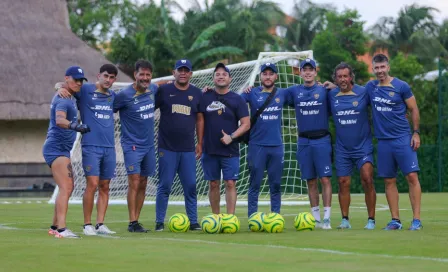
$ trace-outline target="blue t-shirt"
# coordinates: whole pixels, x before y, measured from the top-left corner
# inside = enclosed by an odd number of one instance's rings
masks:
[[[204,112],[204,135],[203,152],[207,154],[229,157],[239,156],[239,145],[236,141],[228,145],[225,145],[219,140],[223,137],[222,130],[229,135],[238,129],[239,125],[238,123],[241,118],[249,116],[248,108],[244,99],[239,95],[233,92],[229,92],[223,95],[218,94],[216,91],[209,91],[204,94],[200,102],[200,112]]]
[[[407,105],[406,105],[405,101],[413,96],[410,86],[407,83],[394,77],[389,86],[380,86],[378,80],[373,80],[368,82],[365,88],[369,95],[371,101],[374,130],[374,134],[377,139],[390,139],[399,138],[411,134],[409,122],[406,118]]]
[[[282,120],[282,110],[284,105],[288,103],[288,94],[285,89],[277,89],[275,96],[272,99],[258,118],[254,126],[251,123],[250,139],[250,143],[265,146],[277,146],[282,145],[282,130],[281,126]],[[262,87],[252,88],[251,93],[244,93],[241,95],[245,101],[249,104],[251,111],[251,118],[255,115],[258,109],[263,105],[270,94],[269,92],[265,92]]]
[[[323,87],[316,84],[309,87],[302,85],[297,85],[290,87],[286,90],[289,96],[289,103],[295,107],[297,126],[299,132],[305,132],[321,130],[329,130],[329,110],[327,98],[327,90]]]
[[[137,91],[134,89],[132,84],[117,93],[115,97],[114,106],[114,112],[120,111],[119,112],[121,127],[121,142],[122,146],[137,146],[146,148],[154,146],[154,117],[155,105],[154,101],[157,90],[157,85],[151,84],[148,91],[140,95],[136,95]]]
[[[76,98],[82,122],[90,127],[91,132],[87,133],[82,136],[82,145],[87,146],[114,147],[114,126],[113,105],[115,97],[115,92],[108,90],[106,94],[97,91],[95,84],[85,83],[79,92],[74,94],[75,98]]]
[[[56,124],[56,111],[62,111],[66,113],[66,120],[73,122],[77,122],[77,117],[78,111],[75,99],[69,99],[61,98],[57,93],[53,98],[51,103],[50,110],[50,121],[48,130],[47,135],[47,141],[55,142],[62,146],[64,150],[71,150],[76,139],[76,132],[72,130],[59,127]]]
[[[198,88],[190,84],[188,90],[180,90],[173,84],[160,85],[156,99],[156,108],[160,108],[160,120],[158,142],[158,147],[175,152],[193,152],[195,149],[195,131],[200,99],[202,95],[202,91]]]
[[[334,89],[329,92],[328,97],[329,102],[336,129],[336,150],[340,153],[353,156],[365,156],[365,155],[373,152],[372,137],[369,119],[368,108],[370,104],[369,97],[364,87],[355,84],[351,93],[345,94],[341,93],[339,88]]]

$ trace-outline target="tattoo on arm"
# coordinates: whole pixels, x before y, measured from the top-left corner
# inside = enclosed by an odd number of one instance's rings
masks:
[[[70,162],[67,166],[68,172],[68,176],[69,178],[73,178],[73,172],[71,163]]]

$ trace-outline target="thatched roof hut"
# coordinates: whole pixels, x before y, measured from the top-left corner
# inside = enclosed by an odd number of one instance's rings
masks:
[[[67,4],[65,0],[0,0],[0,7],[0,120],[49,119],[49,107],[51,99],[54,94],[54,83],[63,80],[66,68],[72,65],[79,65],[84,69],[87,77],[91,81],[95,80],[99,67],[105,63],[109,63],[101,53],[91,48],[70,31],[68,20]],[[119,73],[119,80],[128,82],[132,80],[123,73]]]

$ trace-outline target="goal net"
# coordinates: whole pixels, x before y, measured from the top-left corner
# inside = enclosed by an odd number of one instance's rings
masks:
[[[301,83],[298,66],[301,60],[313,57],[313,51],[305,51],[301,52],[261,52],[257,60],[234,64],[228,66],[232,75],[231,90],[240,93],[248,86],[259,86],[259,71],[261,64],[269,62],[277,64],[279,77],[276,83],[277,87],[284,88]],[[297,128],[294,109],[286,107],[283,111],[282,126],[284,149],[284,167],[281,185],[282,197],[282,205],[303,205],[308,204],[306,182],[300,179],[300,171],[296,159]],[[116,177],[112,179],[110,186],[110,204],[126,204],[128,184],[126,169],[124,165],[124,159],[120,141],[120,122],[118,114],[115,114],[115,142],[117,163],[116,168]],[[86,184],[82,163],[81,146],[81,138],[79,133],[71,154],[74,177],[74,190],[70,199],[70,203],[81,203]],[[249,172],[247,160],[247,145],[240,144],[240,174],[237,184],[238,201],[236,205],[247,205],[247,195],[249,187]],[[202,166],[199,159],[196,164],[197,178],[197,189],[198,205],[209,205],[208,196],[208,182],[204,180]],[[200,88],[207,86],[213,86],[212,76],[214,68],[194,72],[190,82]],[[170,204],[184,205],[183,190],[178,176],[175,177],[170,197]],[[156,175],[148,178],[148,183],[146,194],[145,204],[154,204],[158,181],[158,172],[156,169]],[[270,205],[269,186],[266,174],[260,187],[259,205]],[[156,151],[157,147],[159,116],[158,109],[155,113],[155,131]],[[175,79],[171,76],[153,79],[153,83],[162,84]],[[221,204],[225,204],[225,189],[223,181],[221,187]],[[115,83],[113,89],[118,90],[130,84],[128,83]],[[57,186],[49,203],[54,203],[58,192]]]

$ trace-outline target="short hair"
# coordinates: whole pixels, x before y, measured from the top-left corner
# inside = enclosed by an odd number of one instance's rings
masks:
[[[138,60],[135,64],[135,72],[138,72],[140,68],[146,69],[150,69],[152,73],[153,69],[153,67],[151,63],[148,61],[140,59],[141,60]]]
[[[353,69],[348,63],[342,62],[336,66],[333,72],[333,76],[332,74],[333,81],[337,81],[336,80],[337,71],[345,69],[348,69],[350,74],[351,79],[352,77],[351,84],[354,84],[355,76],[354,71],[353,73]]]
[[[383,54],[378,54],[374,56],[372,60],[372,63],[387,62],[389,62],[389,60],[387,56]]]
[[[118,74],[118,70],[115,65],[111,64],[105,64],[100,67],[100,73],[107,72],[109,74],[114,74],[116,77]]]

